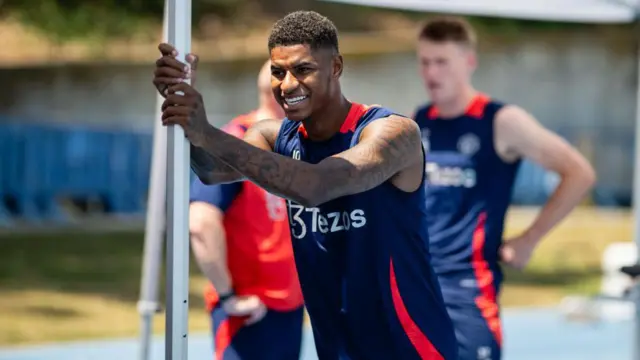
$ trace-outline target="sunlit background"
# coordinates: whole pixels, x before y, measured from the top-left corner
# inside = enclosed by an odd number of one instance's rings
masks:
[[[159,0],[75,0],[0,0],[0,285],[0,359],[28,359],[73,358],[62,347],[24,354],[10,349],[44,343],[137,337],[139,322],[137,311],[156,99],[151,80],[161,34],[163,2]],[[632,25],[583,25],[471,17],[480,37],[480,65],[474,80],[476,87],[502,100],[524,106],[546,125],[570,141],[592,162],[598,174],[598,184],[580,208],[542,243],[529,267],[522,273],[508,271],[501,301],[505,309],[507,359],[569,359],[564,353],[587,359],[578,343],[590,342],[591,354],[615,352],[630,360],[632,339],[630,314],[624,303],[614,305],[616,317],[598,311],[601,328],[570,322],[557,310],[566,296],[598,294],[603,288],[603,255],[611,243],[632,242],[631,206],[637,81],[637,48]],[[257,106],[256,74],[268,54],[266,40],[271,23],[291,10],[314,9],[331,18],[340,30],[341,49],[347,60],[342,86],[349,99],[363,103],[380,103],[407,115],[428,100],[418,75],[413,48],[417,27],[427,14],[323,3],[310,0],[193,0],[193,50],[201,56],[198,86],[204,96],[210,120],[217,126]],[[557,177],[527,162],[520,169],[506,232],[512,235],[525,228],[556,185]],[[210,359],[209,324],[201,296],[204,279],[192,261],[190,330],[201,335],[199,358]],[[109,342],[74,344],[78,360],[97,349],[106,354]],[[135,358],[135,340],[113,344],[129,350],[125,358]],[[159,313],[154,322],[156,334],[164,334],[164,315]],[[536,356],[521,349],[545,348]],[[307,341],[306,359],[316,358]]]

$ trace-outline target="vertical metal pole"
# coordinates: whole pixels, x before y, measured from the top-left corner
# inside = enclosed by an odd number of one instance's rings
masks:
[[[633,208],[634,228],[634,239],[640,259],[640,162],[640,69],[640,22],[637,15],[633,31],[636,41],[636,48],[637,78],[636,88],[637,95],[636,106],[635,135],[635,150],[633,160],[634,173],[633,186],[633,200],[632,204]],[[640,283],[637,283],[632,292],[635,309],[635,318],[633,344],[634,344],[633,356],[634,360],[640,360]],[[640,0],[638,0],[638,4],[636,4],[636,14],[640,13]]]
[[[167,228],[168,241],[167,252],[167,305],[165,343],[165,360],[188,360],[187,346],[188,342],[188,319],[189,247],[188,210],[189,176],[189,144],[181,127],[177,126],[170,126],[168,130],[168,150],[167,193],[168,197]],[[168,42],[174,46],[179,54],[178,59],[186,63],[185,56],[190,51],[191,35],[191,0],[168,0]]]
[[[162,248],[165,236],[167,155],[167,132],[161,124],[161,106],[164,98],[158,93],[156,104],[156,113],[154,119],[153,146],[152,159],[149,184],[149,191],[147,207],[142,276],[140,295],[138,303],[138,311],[141,318],[140,339],[139,360],[151,360],[151,340],[153,329],[153,317],[159,308],[158,299],[161,266],[163,253]],[[168,2],[165,1],[163,20],[163,41],[168,41],[168,28],[167,24]]]

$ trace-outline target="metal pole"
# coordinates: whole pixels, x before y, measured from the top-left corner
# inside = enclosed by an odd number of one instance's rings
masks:
[[[165,345],[165,360],[188,360],[188,313],[189,251],[188,208],[189,178],[189,144],[181,127],[177,126],[170,126],[168,130],[168,149],[167,194],[168,198],[167,225],[167,303]],[[169,0],[168,15],[168,42],[176,47],[179,54],[178,59],[186,63],[185,56],[190,51],[191,35],[191,0]]]
[[[637,83],[636,88],[637,95],[636,106],[635,135],[635,150],[633,164],[634,169],[633,192],[633,203],[634,231],[634,240],[637,247],[639,261],[640,259],[640,162],[640,70],[640,23],[636,14],[636,21],[633,29],[636,40]],[[640,282],[634,286],[632,293],[635,309],[634,338],[634,351],[633,356],[634,360],[640,360]],[[638,4],[636,4],[636,13],[640,13],[640,0],[638,0]]]
[[[167,133],[160,121],[161,117],[161,106],[164,98],[158,93],[156,104],[156,113],[154,119],[153,148],[149,185],[149,191],[147,207],[142,276],[140,295],[138,303],[138,311],[141,318],[140,339],[139,360],[151,360],[150,350],[153,327],[153,317],[159,309],[158,298],[158,289],[163,252],[162,247],[164,243],[165,231],[167,155]],[[168,28],[167,24],[168,2],[165,1],[163,20],[163,41],[168,41]]]

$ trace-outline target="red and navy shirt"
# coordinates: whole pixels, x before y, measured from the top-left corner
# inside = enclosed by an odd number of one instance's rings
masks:
[[[446,311],[439,285],[430,264],[426,201],[424,187],[412,192],[403,192],[388,181],[368,191],[335,199],[310,209],[288,200],[288,208],[294,254],[305,302],[311,321],[317,353],[321,360],[351,359],[355,360],[368,359],[444,359],[457,360],[457,345],[451,321]],[[327,141],[313,142],[307,136],[302,123],[285,119],[275,145],[275,153],[313,164],[353,147],[358,143],[362,130],[373,121],[393,121],[393,112],[383,107],[369,107],[354,103],[340,131]]]
[[[502,277],[498,261],[498,252],[502,242],[505,215],[509,205],[520,161],[509,163],[503,161],[498,155],[494,146],[494,123],[496,114],[504,105],[480,93],[470,103],[465,113],[458,117],[445,119],[440,118],[437,107],[427,104],[416,111],[415,119],[422,130],[423,143],[427,150],[426,160],[427,188],[426,208],[430,215],[428,223],[433,267],[439,275],[459,273],[474,273],[476,284],[480,289],[488,284],[499,289]]]

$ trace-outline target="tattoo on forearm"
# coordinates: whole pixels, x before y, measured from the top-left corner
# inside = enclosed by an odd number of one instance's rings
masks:
[[[404,167],[411,151],[417,151],[420,145],[420,135],[400,119],[391,119],[385,122],[385,128],[377,133],[388,134],[368,141],[367,145],[340,155],[325,160],[327,166],[321,167],[260,150],[246,143],[241,143],[231,136],[215,129],[208,132],[205,148],[212,155],[228,164],[252,181],[270,192],[302,204],[316,202],[320,199],[327,200],[353,193],[366,191],[384,182]]]
[[[310,164],[304,163],[270,152],[259,149],[245,142],[241,142],[236,138],[212,127],[207,133],[204,149],[210,154],[232,167],[245,177],[271,193],[299,202],[304,202],[304,194],[300,188],[293,185],[301,178],[305,178],[305,172],[308,180]],[[269,129],[261,129],[260,132],[270,144],[277,134],[268,134]]]
[[[201,148],[190,145],[190,164],[192,169],[199,178],[206,184],[215,184],[235,180],[242,177],[236,170],[214,157]]]

